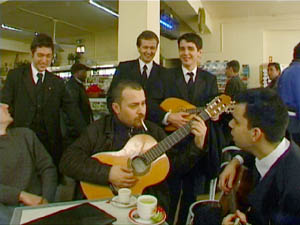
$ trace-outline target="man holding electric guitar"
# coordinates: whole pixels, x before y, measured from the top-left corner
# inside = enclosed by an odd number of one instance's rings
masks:
[[[141,194],[147,188],[146,192],[156,195],[160,204],[168,213],[169,201],[169,194],[168,187],[164,181],[169,172],[169,157],[173,168],[180,170],[185,170],[187,161],[191,165],[195,164],[196,158],[206,153],[204,146],[207,128],[203,120],[199,116],[194,116],[192,122],[183,130],[178,130],[177,137],[183,138],[191,132],[194,136],[193,145],[186,151],[179,155],[176,149],[172,149],[168,152],[168,157],[163,153],[172,147],[177,141],[175,137],[167,137],[162,128],[155,124],[145,120],[146,110],[146,101],[144,91],[140,84],[130,81],[123,80],[119,82],[112,92],[113,100],[112,107],[113,111],[113,115],[108,115],[90,125],[87,129],[64,153],[60,165],[60,169],[62,173],[78,181],[82,181],[81,186],[84,193],[88,199],[107,197],[112,197],[116,190],[123,187],[132,188],[132,194]],[[101,154],[100,158],[91,158],[97,153]],[[95,193],[89,193],[90,191],[96,190]]]
[[[218,88],[215,76],[197,67],[198,62],[202,55],[202,40],[200,36],[194,33],[185,33],[178,40],[178,47],[179,55],[182,65],[177,68],[169,69],[152,88],[152,92],[148,94],[150,106],[149,116],[149,120],[167,127],[166,130],[171,126],[177,128],[182,127],[189,122],[189,117],[192,113],[188,111],[175,111],[171,109],[164,111],[161,107],[165,100],[172,98],[177,98],[188,102],[198,108],[204,107],[211,99],[218,95]],[[220,157],[219,150],[222,149],[225,140],[221,138],[224,136],[220,126],[214,122],[208,121],[207,124],[209,128],[208,137],[205,146],[207,153],[204,157],[198,157],[196,165],[188,170],[184,173],[172,173],[168,180],[172,196],[171,203],[172,207],[168,219],[168,224],[174,224],[176,210],[179,201],[181,190],[182,190],[181,208],[179,213],[178,224],[185,224],[187,217],[189,206],[196,200],[195,181],[199,177],[204,177],[209,179],[217,175],[218,170],[220,163]],[[186,150],[193,142],[190,135],[177,145],[183,155]],[[187,161],[186,166],[191,165]],[[178,104],[174,101],[173,105]]]
[[[285,135],[288,123],[288,112],[286,107],[276,92],[270,89],[253,89],[240,93],[235,99],[237,104],[234,106],[233,117],[229,124],[232,129],[232,134],[235,144],[244,151],[243,157],[237,156],[227,165],[220,176],[219,185],[220,189],[227,193],[233,189],[234,185],[234,181],[238,170],[242,164],[246,165],[252,173],[255,182],[254,187],[248,196],[249,208],[244,212],[238,211],[225,217],[222,223],[224,225],[240,224],[265,225],[288,225],[300,224],[300,182],[299,178],[300,170],[300,149],[295,143],[285,138]],[[255,156],[251,158],[249,155]]]

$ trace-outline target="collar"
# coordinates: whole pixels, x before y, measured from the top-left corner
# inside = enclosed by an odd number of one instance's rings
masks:
[[[140,58],[138,59],[141,73],[142,75],[144,65],[148,66],[147,67],[147,77],[149,78],[151,70],[152,70],[153,64],[153,60],[150,62],[146,64],[147,63],[143,62]]]
[[[115,135],[117,131],[121,135],[127,134],[130,138],[131,137],[137,134],[145,133],[145,129],[143,127],[139,128],[129,127],[124,124],[118,119],[116,115],[114,115],[113,118],[113,124]]]
[[[255,164],[258,171],[261,176],[261,178],[263,178],[271,168],[282,155],[286,152],[290,145],[290,141],[288,139],[284,138],[283,139],[277,147],[268,155],[260,160],[257,157],[255,160]]]
[[[184,78],[187,84],[190,78],[190,76],[186,74],[192,72],[194,73],[193,79],[193,82],[195,82],[195,80],[197,73],[197,68],[198,70],[197,66],[191,71],[187,70],[182,64],[182,69],[184,76]]]
[[[34,67],[33,63],[31,63],[31,67],[32,75],[34,82],[37,83],[38,82],[38,78],[37,74],[40,73],[44,74],[43,75],[42,81],[44,81],[45,77],[45,72],[47,71],[40,72]]]

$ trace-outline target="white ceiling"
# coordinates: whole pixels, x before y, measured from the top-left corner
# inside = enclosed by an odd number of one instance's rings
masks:
[[[0,37],[9,39],[20,40],[31,40],[33,36],[33,32],[43,32],[53,36],[53,28],[54,24],[53,19],[58,20],[56,28],[56,38],[57,42],[61,42],[68,43],[68,37],[76,37],[88,33],[100,32],[106,29],[117,29],[118,19],[89,4],[88,0],[74,1],[57,1],[6,1],[0,5],[0,24],[5,24],[29,31],[30,32],[19,33],[0,29]],[[269,1],[224,1],[202,0],[203,5],[212,18],[224,19],[225,18],[242,18],[256,16],[269,16],[274,17],[284,15],[300,15],[300,1],[281,1],[277,0]],[[116,11],[118,10],[118,0],[104,0],[103,3]],[[180,12],[173,11],[180,17]],[[197,20],[196,15],[194,20]]]

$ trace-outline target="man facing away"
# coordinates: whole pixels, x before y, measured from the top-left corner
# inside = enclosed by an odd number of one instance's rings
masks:
[[[72,76],[68,81],[66,84],[66,88],[69,93],[71,97],[74,101],[76,105],[80,112],[80,116],[76,119],[81,121],[79,123],[83,125],[82,130],[86,128],[93,120],[93,115],[90,104],[88,96],[87,96],[84,84],[85,81],[87,76],[87,72],[89,68],[83,64],[77,63],[73,65],[72,64],[71,70]],[[71,121],[67,118],[66,119],[67,133],[66,135],[68,139],[67,144],[68,145],[75,141],[80,135],[80,134],[72,125]]]
[[[278,92],[284,103],[288,106],[289,116],[290,121],[288,127],[288,131],[292,137],[295,142],[300,146],[300,91],[299,87],[300,83],[300,75],[299,77],[300,69],[300,42],[294,47],[293,59],[289,67],[284,70],[282,74],[279,78],[278,85]]]
[[[110,111],[112,111],[111,107],[112,101],[112,91],[118,83],[122,80],[131,80],[139,83],[145,91],[147,99],[149,94],[154,91],[150,87],[155,84],[157,79],[160,79],[163,68],[155,62],[154,63],[153,57],[154,59],[159,43],[159,39],[157,35],[153,32],[149,30],[145,30],[137,38],[136,43],[139,54],[139,58],[134,60],[122,62],[118,65],[109,89],[107,95],[107,106]]]
[[[149,121],[145,120],[146,110],[146,100],[144,91],[140,84],[130,81],[123,80],[112,90],[112,104],[113,114],[107,115],[91,124],[82,134],[64,153],[60,165],[62,173],[79,181],[83,181],[105,186],[113,185],[117,189],[124,187],[130,188],[138,181],[138,177],[134,176],[132,168],[115,165],[110,166],[99,162],[90,157],[96,153],[111,151],[118,151],[124,147],[131,137],[137,134],[149,134],[159,142],[166,137],[164,131],[157,125]],[[184,173],[186,169],[195,164],[196,158],[205,155],[206,151],[203,147],[206,134],[206,124],[198,117],[196,117],[192,124],[191,131],[194,136],[193,145],[180,155],[176,149],[169,150],[167,154],[173,167],[180,172]],[[168,212],[169,203],[170,199],[168,187],[165,182],[148,187],[145,192],[155,195],[158,199],[159,204]],[[130,149],[132,154],[140,149]],[[143,127],[143,120],[145,125]]]
[[[277,225],[290,224],[300,224],[300,191],[299,193],[300,183],[299,179],[300,150],[298,146],[294,143],[285,138],[285,133],[288,123],[288,112],[283,102],[274,90],[261,88],[259,89],[253,89],[240,93],[235,99],[237,104],[234,106],[233,117],[229,124],[232,129],[232,134],[235,144],[248,154],[239,153],[244,157],[238,156],[231,161],[220,175],[219,186],[226,193],[230,191],[233,187],[233,181],[240,166],[244,164],[249,168],[254,180],[254,187],[248,196],[249,205],[249,209],[246,214],[239,211],[224,218],[222,224],[227,225],[232,224],[238,219],[244,224],[249,223],[253,225],[264,225],[273,224]]]
[[[27,127],[33,130],[39,139],[52,157],[55,164],[57,167],[61,157],[62,151],[62,138],[60,122],[60,112],[61,108],[67,114],[75,128],[80,131],[83,126],[77,118],[80,116],[79,111],[70,96],[66,90],[63,80],[51,73],[47,71],[53,57],[54,45],[51,37],[44,34],[37,34],[34,38],[31,44],[32,64],[9,71],[3,90],[2,102],[8,104],[11,114],[14,119],[13,127]]]
[[[182,64],[179,68],[170,69],[161,77],[160,81],[155,83],[152,87],[152,92],[149,96],[150,107],[149,119],[161,125],[172,125],[177,128],[184,126],[188,121],[187,116],[190,114],[186,112],[164,112],[160,107],[161,102],[168,98],[173,97],[182,99],[198,107],[203,107],[214,97],[218,94],[216,78],[212,74],[197,67],[198,62],[202,55],[202,41],[201,37],[194,33],[185,33],[177,40],[179,55]],[[179,215],[178,224],[185,224],[187,217],[189,207],[196,199],[196,178],[202,177],[209,178],[216,176],[220,161],[219,156],[219,151],[222,147],[223,142],[222,137],[222,131],[218,124],[212,122],[208,122],[209,131],[207,141],[205,145],[208,153],[205,157],[197,159],[196,167],[192,169],[182,176],[174,172],[169,178],[169,184],[172,197],[171,202],[171,211],[168,219],[168,223],[173,224],[181,190],[183,190]],[[188,136],[176,146],[183,152],[192,142],[192,137]]]
[[[6,104],[0,103],[0,224],[8,224],[12,216],[15,207],[24,205],[27,206],[33,206],[45,204],[54,200],[57,183],[57,176],[55,167],[50,156],[47,152],[34,133],[29,128],[14,128],[8,129],[8,127],[13,121],[13,120],[8,110],[8,105]]]

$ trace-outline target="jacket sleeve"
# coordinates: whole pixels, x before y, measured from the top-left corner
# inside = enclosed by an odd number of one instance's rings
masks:
[[[37,171],[41,178],[42,188],[42,193],[43,197],[47,199],[50,203],[54,201],[57,185],[57,172],[54,164],[53,164],[51,156],[48,153],[37,137],[32,131],[28,129],[28,134],[26,138],[27,140],[31,142],[31,146],[33,146],[29,150],[32,154],[34,162],[33,162]]]
[[[107,108],[108,108],[110,113],[112,113],[112,103],[113,99],[112,92],[113,90],[122,79],[124,79],[123,76],[123,70],[125,69],[123,65],[123,63],[120,63],[116,69],[115,74],[114,73],[113,78],[107,93]]]
[[[4,86],[2,90],[2,96],[0,100],[0,102],[5,103],[9,105],[9,108],[11,115],[14,115],[14,95],[15,87],[16,83],[14,79],[15,77],[16,70],[10,70],[7,75],[7,78]]]
[[[78,181],[83,181],[103,185],[108,185],[108,179],[109,173],[111,166],[106,165],[102,164],[95,159],[91,158],[92,155],[97,152],[101,152],[96,148],[101,148],[103,144],[97,144],[98,140],[103,140],[103,134],[97,127],[96,122],[90,125],[73,144],[69,146],[62,156],[60,164],[60,171],[64,174]]]
[[[19,197],[20,193],[22,190],[18,188],[11,186],[5,185],[0,183],[0,203],[6,204],[9,205],[17,205],[19,201]]]
[[[148,94],[147,99],[148,97],[148,119],[153,122],[157,124],[162,124],[162,122],[167,112],[163,111],[160,107],[160,105],[166,98],[166,89],[168,86],[168,81],[167,77],[169,76],[168,70],[161,68],[161,72],[160,79],[157,79],[157,81],[152,83],[150,88],[148,89],[153,90],[150,92],[146,94]]]

